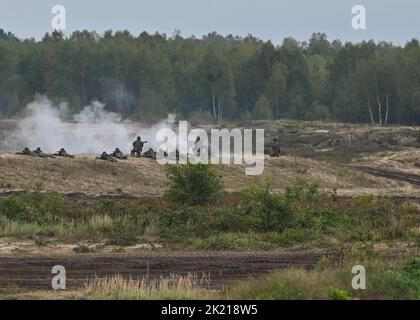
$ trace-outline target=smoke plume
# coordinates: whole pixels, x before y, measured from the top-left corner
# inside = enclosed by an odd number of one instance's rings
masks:
[[[44,152],[53,153],[63,147],[68,152],[74,154],[98,154],[103,151],[110,152],[117,148],[126,153],[130,152],[134,140],[139,136],[148,142],[143,149],[152,148],[156,149],[157,145],[155,138],[157,130],[170,127],[166,120],[152,126],[145,127],[122,120],[119,114],[106,111],[103,104],[99,102],[93,102],[78,113],[69,118],[69,110],[66,102],[55,106],[46,96],[38,96],[33,102],[27,105],[24,117],[17,122],[16,129],[6,138],[3,148],[9,151],[19,151],[25,147],[29,147],[32,150],[39,146]]]

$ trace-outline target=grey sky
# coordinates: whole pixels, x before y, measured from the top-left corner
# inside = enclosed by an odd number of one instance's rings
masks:
[[[270,39],[275,43],[280,43],[284,37],[292,36],[299,40],[307,40],[313,32],[325,32],[330,39],[357,41],[370,39],[391,41],[398,44],[404,44],[408,39],[419,37],[420,25],[420,0],[239,0],[120,0],[116,1],[92,0],[0,0],[0,28],[11,31],[20,37],[34,37],[39,40],[47,32],[51,32],[51,8],[58,3],[66,7],[67,13],[67,25],[66,34],[83,29],[94,30],[100,33],[108,29],[118,30],[129,29],[135,36],[144,30],[150,32],[158,31],[171,35],[175,29],[180,29],[183,36],[195,35],[200,37],[214,30],[224,35],[231,34],[244,36],[250,33],[265,40]],[[351,26],[351,8],[359,3],[367,8],[367,29],[355,31]]]

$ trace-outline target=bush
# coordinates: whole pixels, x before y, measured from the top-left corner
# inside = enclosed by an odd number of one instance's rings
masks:
[[[6,217],[6,218],[14,221],[23,222],[27,222],[29,215],[29,211],[27,207],[23,201],[19,198],[15,196],[5,197],[5,198],[1,200],[0,205],[0,216]]]
[[[327,196],[319,191],[319,184],[315,182],[310,183],[299,177],[294,184],[286,188],[286,194],[285,196],[288,203],[297,203],[305,207],[326,197]]]
[[[333,287],[329,287],[331,288],[328,288],[328,292],[327,294],[329,299],[332,300],[350,300],[352,299],[348,293],[348,292],[344,290],[340,290]]]
[[[166,175],[170,182],[169,188],[165,195],[174,202],[189,205],[197,205],[209,203],[214,200],[220,192],[222,187],[222,183],[215,170],[211,165],[203,164],[194,164],[188,163],[185,165],[167,165],[165,169]]]
[[[237,234],[229,233],[221,233],[210,237],[206,239],[201,240],[198,245],[199,249],[210,250],[233,250],[238,249],[242,247],[246,247],[243,242]]]
[[[283,197],[272,193],[271,186],[270,184],[266,184],[266,186],[262,188],[258,187],[253,188],[248,191],[251,197],[251,212],[255,228],[260,231],[282,231],[291,224],[293,217],[293,212],[287,204]]]

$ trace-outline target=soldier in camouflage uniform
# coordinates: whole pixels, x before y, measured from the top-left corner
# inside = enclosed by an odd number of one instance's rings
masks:
[[[138,136],[136,141],[133,142],[133,148],[131,152],[132,157],[133,156],[137,156],[139,157],[141,156],[144,144],[148,142],[146,141],[142,141],[140,136]]]
[[[109,161],[113,162],[117,162],[117,160],[110,155],[108,155],[104,150],[103,152],[100,156],[96,157],[96,159],[101,160]]]
[[[143,156],[151,159],[156,160],[156,157],[157,153],[151,148],[149,148],[143,155]]]
[[[194,141],[193,151],[195,155],[199,157],[200,156],[202,147],[203,147],[200,136],[197,136],[195,142]]]
[[[26,147],[21,151],[23,152],[18,152],[15,154],[20,155],[25,155],[36,156],[36,154],[27,147]]]
[[[275,137],[272,141],[271,145],[270,143],[271,151],[271,152],[270,156],[275,157],[279,157],[280,153],[280,146],[276,138]]]
[[[116,148],[112,154],[110,155],[118,159],[123,160],[127,160],[127,156],[122,153],[119,148]]]
[[[44,153],[41,149],[40,147],[37,147],[33,152],[36,156],[41,157],[48,157],[53,158],[55,157],[49,154]]]
[[[61,149],[53,155],[57,156],[62,157],[74,158],[74,155],[72,155],[68,154],[64,148],[61,148]]]

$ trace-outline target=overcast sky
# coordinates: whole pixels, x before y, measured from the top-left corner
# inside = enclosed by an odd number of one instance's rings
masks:
[[[265,40],[270,39],[278,45],[284,37],[292,36],[301,41],[308,39],[313,32],[325,32],[329,39],[336,39],[356,41],[373,39],[391,41],[398,44],[403,44],[410,39],[419,37],[420,27],[420,0],[117,0],[0,0],[0,28],[13,32],[20,38],[34,37],[39,40],[47,32],[51,32],[51,9],[55,4],[63,5],[66,9],[67,35],[76,30],[89,29],[101,33],[108,29],[118,30],[127,29],[136,35],[143,31],[153,32],[158,31],[171,36],[176,28],[185,36],[194,35],[199,37],[212,31],[216,31],[224,35],[230,34],[245,36],[250,33]],[[352,17],[351,8],[358,4],[365,5],[367,12],[367,30],[353,30],[351,23]]]

